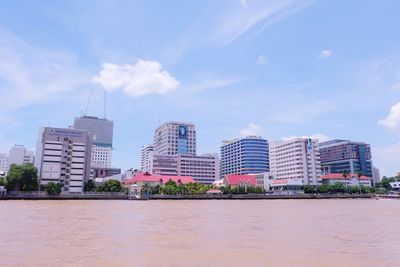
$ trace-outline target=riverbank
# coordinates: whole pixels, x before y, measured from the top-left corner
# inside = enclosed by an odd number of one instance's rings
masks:
[[[107,192],[98,193],[94,192],[90,193],[62,194],[53,196],[46,194],[43,192],[11,192],[5,196],[4,200],[271,200],[290,199],[294,200],[299,199],[369,199],[375,197],[375,195],[367,194],[339,194],[335,195],[331,194],[312,194],[290,195],[273,195],[251,194],[239,194],[217,195],[152,195],[139,198],[134,197],[130,197],[124,193],[105,193]]]

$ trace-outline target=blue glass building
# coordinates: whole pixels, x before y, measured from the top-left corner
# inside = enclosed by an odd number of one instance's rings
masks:
[[[246,138],[231,140],[233,141],[225,141],[221,148],[220,175],[222,178],[227,174],[254,174],[258,173],[269,172],[269,148],[268,141],[260,137],[251,136]]]

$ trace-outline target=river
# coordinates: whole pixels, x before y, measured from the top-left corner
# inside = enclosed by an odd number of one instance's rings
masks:
[[[400,266],[400,200],[346,200],[260,200],[142,201],[111,200],[105,201],[94,200],[36,201],[0,201],[0,266],[248,266]]]

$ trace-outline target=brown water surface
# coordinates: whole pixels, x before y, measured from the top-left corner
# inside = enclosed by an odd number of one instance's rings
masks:
[[[396,200],[258,200],[244,201],[222,200],[186,201],[0,201],[0,266],[7,266],[400,266],[400,201]]]

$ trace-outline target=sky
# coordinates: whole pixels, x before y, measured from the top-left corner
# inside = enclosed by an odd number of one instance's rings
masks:
[[[259,135],[269,140],[281,140],[299,136],[316,137],[323,141],[335,138],[371,143],[374,165],[380,169],[381,175],[391,176],[400,171],[400,2],[396,0],[375,1],[363,0],[346,1],[290,0],[152,1],[105,0],[69,1],[1,1],[0,11],[0,152],[6,153],[13,144],[22,144],[31,149],[35,148],[39,126],[68,127],[85,109],[92,87],[93,93],[85,114],[114,120],[114,139],[113,166],[125,169],[139,167],[141,146],[152,142],[155,128],[165,121],[185,121],[194,123],[197,130],[197,150],[201,153],[218,153],[222,141],[248,135]],[[106,91],[106,109],[103,104],[104,91]]]

